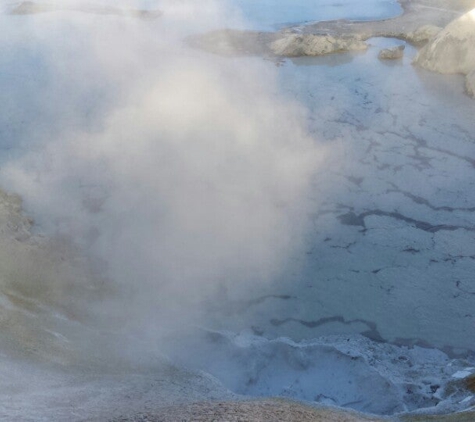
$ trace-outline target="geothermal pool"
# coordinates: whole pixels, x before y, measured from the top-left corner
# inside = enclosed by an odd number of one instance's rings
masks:
[[[402,12],[397,2],[278,2],[229,2],[146,2],[148,9],[157,5],[165,12],[159,20],[146,20],[65,10],[24,16],[1,15],[0,56],[0,163],[2,189],[23,197],[23,217],[13,198],[2,198],[2,275],[3,379],[16,378],[15,399],[1,409],[6,418],[40,410],[48,420],[62,420],[74,405],[77,393],[86,398],[76,418],[141,408],[155,401],[171,404],[191,400],[277,395],[382,414],[434,407],[447,411],[468,407],[474,399],[461,392],[445,397],[440,386],[465,366],[473,366],[474,337],[475,205],[475,102],[464,94],[462,77],[431,74],[410,65],[417,50],[407,44],[402,62],[382,62],[376,57],[381,48],[404,43],[394,39],[372,39],[368,52],[274,61],[244,57],[220,57],[188,47],[182,38],[221,27],[272,29],[289,23],[333,19],[381,19]],[[64,384],[65,407],[58,406],[56,387]],[[202,373],[169,370],[170,363]],[[25,214],[36,221],[31,228]]]

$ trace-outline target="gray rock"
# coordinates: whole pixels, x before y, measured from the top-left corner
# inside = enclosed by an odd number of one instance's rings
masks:
[[[405,35],[405,39],[412,44],[421,45],[426,43],[436,36],[442,29],[440,26],[430,25],[424,25],[415,30],[410,32]]]
[[[467,74],[475,69],[475,9],[453,21],[427,44],[420,50],[413,63],[428,70],[446,74],[457,73]]]
[[[385,60],[387,59],[391,60],[400,59],[403,57],[405,47],[404,45],[400,45],[395,47],[384,49],[379,52],[378,58],[381,59]]]
[[[292,57],[303,56],[318,56],[332,53],[363,50],[367,49],[367,44],[363,41],[353,38],[341,38],[328,35],[318,35],[306,34],[306,35],[291,33],[285,33],[284,36],[272,42],[269,46],[273,53],[278,56]]]

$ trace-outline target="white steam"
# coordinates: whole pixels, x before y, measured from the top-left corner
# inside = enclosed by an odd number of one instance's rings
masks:
[[[224,59],[189,49],[181,40],[191,29],[213,27],[231,13],[214,1],[196,9],[196,2],[169,3],[162,18],[152,22],[120,17],[92,17],[70,12],[60,12],[16,18],[27,28],[40,56],[38,74],[45,74],[44,83],[35,85],[26,94],[18,82],[16,105],[20,108],[30,97],[44,107],[37,112],[43,116],[34,149],[28,148],[1,168],[1,179],[5,187],[20,194],[41,228],[46,232],[69,237],[105,263],[103,273],[122,293],[125,299],[109,311],[126,312],[134,328],[148,319],[161,326],[174,327],[176,323],[197,323],[205,299],[223,285],[242,291],[259,282],[269,282],[286,265],[291,254],[301,246],[302,234],[307,225],[305,200],[310,177],[321,156],[312,139],[306,135],[303,112],[300,107],[278,93],[275,72],[271,65],[254,59]],[[24,34],[11,29],[18,51],[26,41]],[[19,60],[18,74],[31,72],[27,62]]]

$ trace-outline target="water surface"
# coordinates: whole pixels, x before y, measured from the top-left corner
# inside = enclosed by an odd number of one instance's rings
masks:
[[[359,20],[376,20],[388,18],[400,14],[402,10],[398,2],[393,0],[366,0],[362,1],[358,0],[293,0],[286,0],[282,1],[272,0],[235,0],[235,3],[243,12],[244,17],[249,21],[248,25],[260,29],[270,29],[297,23],[342,19]]]

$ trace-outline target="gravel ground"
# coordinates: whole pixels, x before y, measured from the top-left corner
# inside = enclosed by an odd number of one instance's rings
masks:
[[[322,409],[310,407],[303,404],[282,399],[268,399],[264,400],[237,402],[201,402],[183,406],[165,407],[155,412],[142,413],[131,416],[116,418],[109,422],[201,422],[257,422],[261,421],[298,422],[341,422],[382,421],[386,419],[361,415],[355,412],[349,412],[326,408]]]

